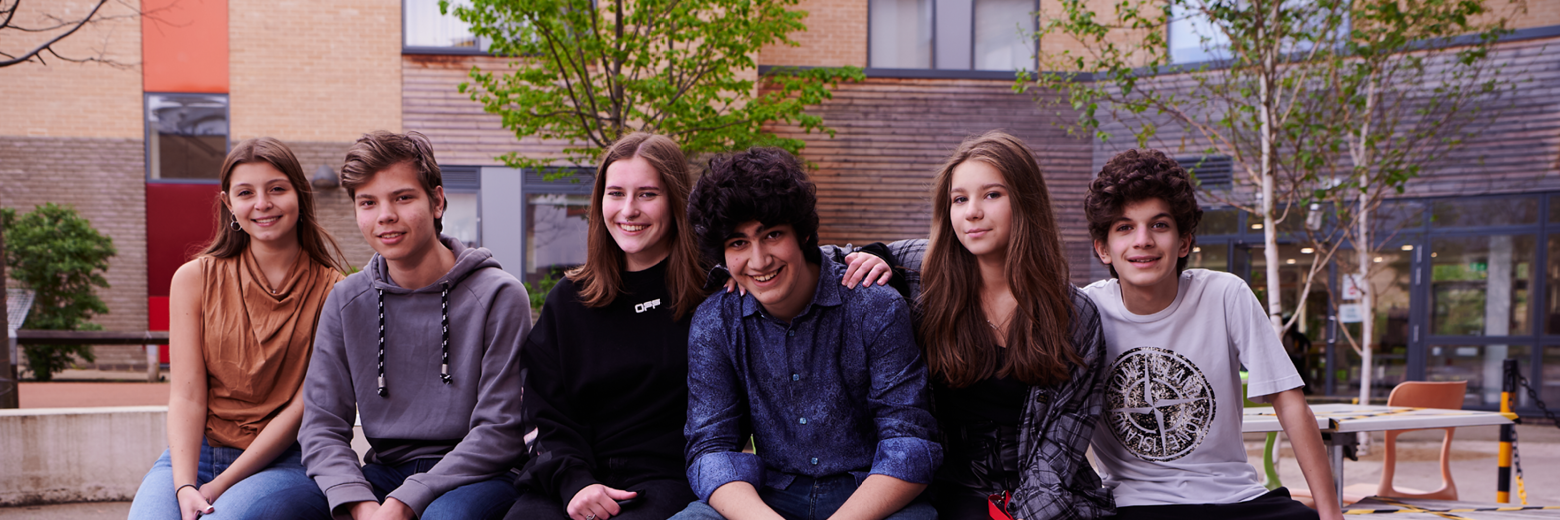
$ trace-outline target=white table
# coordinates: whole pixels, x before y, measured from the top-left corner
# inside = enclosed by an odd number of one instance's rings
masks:
[[[1498,412],[1345,404],[1323,404],[1311,406],[1319,430],[1323,432],[1328,451],[1338,498],[1342,500],[1344,451],[1346,446],[1357,445],[1357,434],[1363,432],[1395,430],[1512,424],[1512,420]],[[1282,428],[1273,407],[1248,407],[1243,410],[1243,433],[1281,432]]]

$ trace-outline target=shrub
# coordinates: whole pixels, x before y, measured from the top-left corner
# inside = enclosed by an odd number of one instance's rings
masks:
[[[94,292],[94,287],[109,288],[109,284],[102,274],[108,267],[108,260],[117,253],[110,238],[101,234],[72,208],[48,203],[35,208],[33,212],[18,216],[13,209],[0,209],[0,225],[4,226],[6,270],[10,276],[36,292],[34,303],[22,328],[46,330],[100,330],[100,326],[86,322],[94,315],[106,313],[110,310]],[[75,355],[92,362],[94,358],[89,345],[27,345],[25,349],[30,371],[37,380],[50,381],[54,373],[69,367]]]

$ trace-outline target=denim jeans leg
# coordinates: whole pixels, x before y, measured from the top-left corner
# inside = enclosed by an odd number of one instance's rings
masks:
[[[430,503],[421,516],[421,520],[495,520],[502,519],[516,500],[518,494],[511,478],[502,477],[462,486],[445,493]]]
[[[144,478],[133,500],[128,519],[133,520],[177,520],[181,518],[173,481],[170,452],[166,449],[155,462]],[[198,453],[196,484],[203,485],[214,477],[210,463],[210,455],[203,442],[202,448]]]
[[[924,496],[917,498],[917,499],[898,511],[888,516],[885,520],[936,520],[938,517],[938,512]]]
[[[410,474],[402,471],[397,467],[374,463],[369,463],[362,466],[361,470],[365,478],[371,486],[372,490],[378,501],[382,503],[387,497],[390,492],[399,487]]]
[[[669,520],[725,520],[723,516],[706,503],[698,501],[694,501],[689,504],[687,508],[673,516]]]
[[[301,462],[301,454],[296,445],[286,451],[265,468],[239,482],[229,489],[213,504],[214,514],[202,516],[211,520],[251,520],[272,519],[331,520],[328,503],[323,493],[312,479],[308,477]]]
[[[129,514],[129,520],[179,520],[181,517],[173,488],[170,453],[166,449],[155,462],[144,478],[134,497]]]

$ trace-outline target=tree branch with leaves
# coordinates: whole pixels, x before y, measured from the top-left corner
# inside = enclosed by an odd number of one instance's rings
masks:
[[[1240,189],[1227,193],[1204,191],[1205,195],[1262,218],[1267,272],[1265,292],[1267,309],[1275,329],[1280,335],[1299,315],[1284,324],[1279,279],[1278,228],[1310,193],[1305,184],[1314,178],[1325,141],[1291,138],[1302,114],[1317,101],[1310,91],[1320,84],[1338,39],[1346,33],[1346,0],[1122,0],[1110,3],[1110,12],[1094,11],[1092,0],[1061,0],[1060,16],[1045,21],[1039,36],[1060,35],[1081,42],[1081,48],[1042,56],[1042,68],[1071,72],[1021,75],[1014,88],[1054,90],[1080,114],[1076,129],[1106,142],[1112,137],[1101,123],[1107,118],[1128,127],[1139,145],[1228,156],[1239,172]],[[1170,49],[1169,26],[1177,16],[1203,19],[1209,31],[1198,36],[1212,60],[1190,65],[1176,63]],[[1176,126],[1178,141],[1170,142],[1159,132],[1167,125]],[[1309,287],[1321,270],[1313,266],[1303,282]],[[1304,290],[1297,305],[1304,305]]]
[[[1525,9],[1523,2],[1506,0],[1449,0],[1402,2],[1398,0],[1353,0],[1350,5],[1351,35],[1328,64],[1324,109],[1303,113],[1301,126],[1333,137],[1342,152],[1322,155],[1324,180],[1313,198],[1330,203],[1337,221],[1335,242],[1353,246],[1352,273],[1365,282],[1359,286],[1362,321],[1358,332],[1340,326],[1340,335],[1361,357],[1360,402],[1371,398],[1376,330],[1375,298],[1389,281],[1378,280],[1385,266],[1374,261],[1399,230],[1400,220],[1376,218],[1383,202],[1494,122],[1521,80],[1521,74],[1507,69],[1506,63],[1492,58],[1494,47],[1509,30],[1510,19]]]

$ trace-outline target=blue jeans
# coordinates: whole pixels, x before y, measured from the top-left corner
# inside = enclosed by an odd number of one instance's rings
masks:
[[[294,444],[263,469],[235,484],[222,494],[213,505],[214,513],[202,517],[209,519],[267,519],[284,518],[331,520],[326,498],[314,481],[305,474],[298,445]],[[177,520],[181,518],[173,482],[170,454],[166,449],[144,478],[134,498],[129,515],[129,520]],[[202,441],[197,468],[197,485],[203,485],[228,468],[244,451],[236,448],[212,447]]]
[[[857,489],[856,478],[848,473],[815,479],[799,475],[786,489],[781,490],[765,487],[759,489],[759,494],[764,503],[787,520],[824,520],[834,514]],[[888,516],[885,520],[935,520],[938,514],[923,495],[900,510]],[[723,516],[706,503],[696,501],[676,515],[671,520],[724,520]]]
[[[430,503],[419,520],[465,520],[502,519],[518,496],[512,475],[506,474],[496,478],[466,485],[445,493]],[[425,458],[394,466],[370,463],[363,466],[362,471],[365,478],[372,486],[375,495],[382,502],[410,476],[431,470],[441,459]]]

